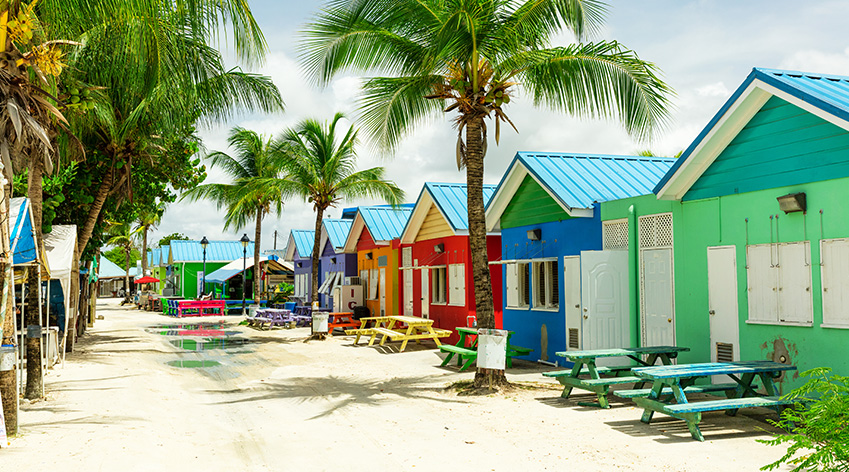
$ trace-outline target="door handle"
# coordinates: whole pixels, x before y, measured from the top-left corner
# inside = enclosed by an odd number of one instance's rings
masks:
[[[672,318],[668,318],[668,322],[671,323],[672,323]]]
[[[584,319],[588,319],[588,315],[584,315],[583,317]]]
[[[575,305],[575,308],[580,308],[580,305]]]
[[[711,315],[715,315],[715,313],[716,315],[715,310],[709,310],[709,314]]]
[[[588,310],[585,306],[583,309],[584,312],[587,312]]]

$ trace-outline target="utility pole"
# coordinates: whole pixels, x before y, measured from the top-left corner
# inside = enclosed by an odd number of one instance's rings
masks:
[[[277,236],[278,232],[276,229],[273,234],[274,238],[274,240],[273,249],[276,250],[277,248]]]

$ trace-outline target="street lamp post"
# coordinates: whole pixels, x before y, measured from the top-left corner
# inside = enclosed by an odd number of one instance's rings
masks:
[[[205,262],[206,264],[206,253],[209,242],[205,236],[204,236],[200,242],[203,249],[203,270],[202,283],[201,298],[205,293],[205,285],[206,267]]]
[[[246,276],[246,255],[247,247],[250,241],[246,234],[244,234],[240,240],[243,247],[243,260],[242,283],[242,316],[246,316],[245,298]]]

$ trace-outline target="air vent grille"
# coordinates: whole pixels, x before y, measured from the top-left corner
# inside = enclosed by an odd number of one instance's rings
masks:
[[[717,362],[734,362],[734,353],[733,344],[729,343],[724,343],[716,342],[716,356]]]
[[[580,348],[579,343],[579,330],[576,328],[569,328],[568,332],[569,336],[569,348],[573,348],[577,349]]]

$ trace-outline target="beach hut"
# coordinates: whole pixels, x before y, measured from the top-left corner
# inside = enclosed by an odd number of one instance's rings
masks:
[[[632,275],[640,277],[640,339],[644,344],[673,343],[692,349],[679,357],[684,362],[768,359],[797,366],[800,371],[819,366],[829,366],[842,375],[849,375],[849,221],[846,209],[849,185],[849,77],[755,68],[655,188],[656,196],[601,205],[604,220],[629,218],[637,233],[629,242],[633,258],[644,261]],[[664,250],[674,255],[673,303],[653,297],[660,270],[670,270]],[[799,384],[794,375],[781,377],[785,389]],[[655,264],[660,254],[663,265]]]
[[[301,304],[307,304],[311,303],[312,252],[314,244],[315,230],[291,230],[286,249],[286,255],[284,260],[292,264],[294,272],[294,291],[293,298],[297,299]],[[318,284],[323,283],[323,277],[320,270]]]
[[[98,261],[97,275],[99,283],[98,297],[117,297],[118,291],[124,287],[125,275],[126,270],[120,267],[105,257],[101,255]],[[137,267],[131,267],[129,276],[131,287],[135,278],[138,277]]]
[[[599,202],[647,194],[675,162],[670,158],[554,153],[519,152],[510,164],[486,209],[487,230],[501,232],[501,274],[504,290],[503,327],[515,332],[510,342],[535,349],[528,357],[551,363],[558,361],[555,352],[570,349],[597,349],[630,345],[629,291],[627,277],[628,256],[618,237],[619,227],[603,227],[598,207]]]
[[[251,254],[246,259],[241,257],[209,273],[205,278],[208,290],[210,285],[218,285],[222,287],[220,293],[229,293],[231,299],[241,299],[241,289],[234,295],[227,287],[235,283],[240,287],[243,273],[253,275],[254,259]],[[278,261],[276,256],[261,256],[259,261],[261,278],[260,289],[263,296],[276,285],[284,281],[287,274],[292,274],[291,266],[282,261]]]
[[[355,279],[358,275],[357,266],[357,255],[343,253],[344,246],[353,223],[353,218],[343,218],[339,219],[325,218],[322,222],[322,229],[320,237],[320,245],[322,249],[319,267],[324,281],[318,289],[321,309],[334,310],[334,298],[342,298],[341,288],[350,285],[359,285]],[[344,311],[350,311],[349,303],[353,301],[355,306],[362,304],[362,297],[361,288],[354,291],[361,294],[345,304]]]
[[[164,282],[163,295],[168,296],[176,296],[188,299],[196,299],[203,291],[202,283],[204,272],[204,252],[199,240],[171,240],[167,249],[163,249],[162,255],[165,266]],[[254,251],[254,242],[250,242],[245,249],[239,240],[233,241],[210,241],[206,249],[205,265],[207,274],[214,271],[237,259],[242,259],[245,254],[252,255]],[[242,291],[241,280],[229,284],[223,298],[241,298]],[[249,274],[247,285],[245,289],[247,298],[253,298],[252,274]]]
[[[451,183],[425,183],[400,239],[401,253],[401,264],[399,276],[399,312],[408,315],[434,319],[434,326],[453,331],[456,326],[474,326],[476,310],[472,266],[468,232],[467,184]],[[502,296],[501,266],[491,266],[492,287],[497,328],[501,326]],[[489,260],[500,260],[500,234],[492,233],[487,236],[487,247]],[[495,185],[483,185],[485,205],[495,192]],[[456,343],[458,334],[454,333],[448,342]]]
[[[412,212],[414,204],[403,204],[393,208],[387,205],[359,207],[343,250],[344,253],[357,255],[357,266],[366,304],[373,316],[388,316],[398,314],[398,260],[399,238]]]

